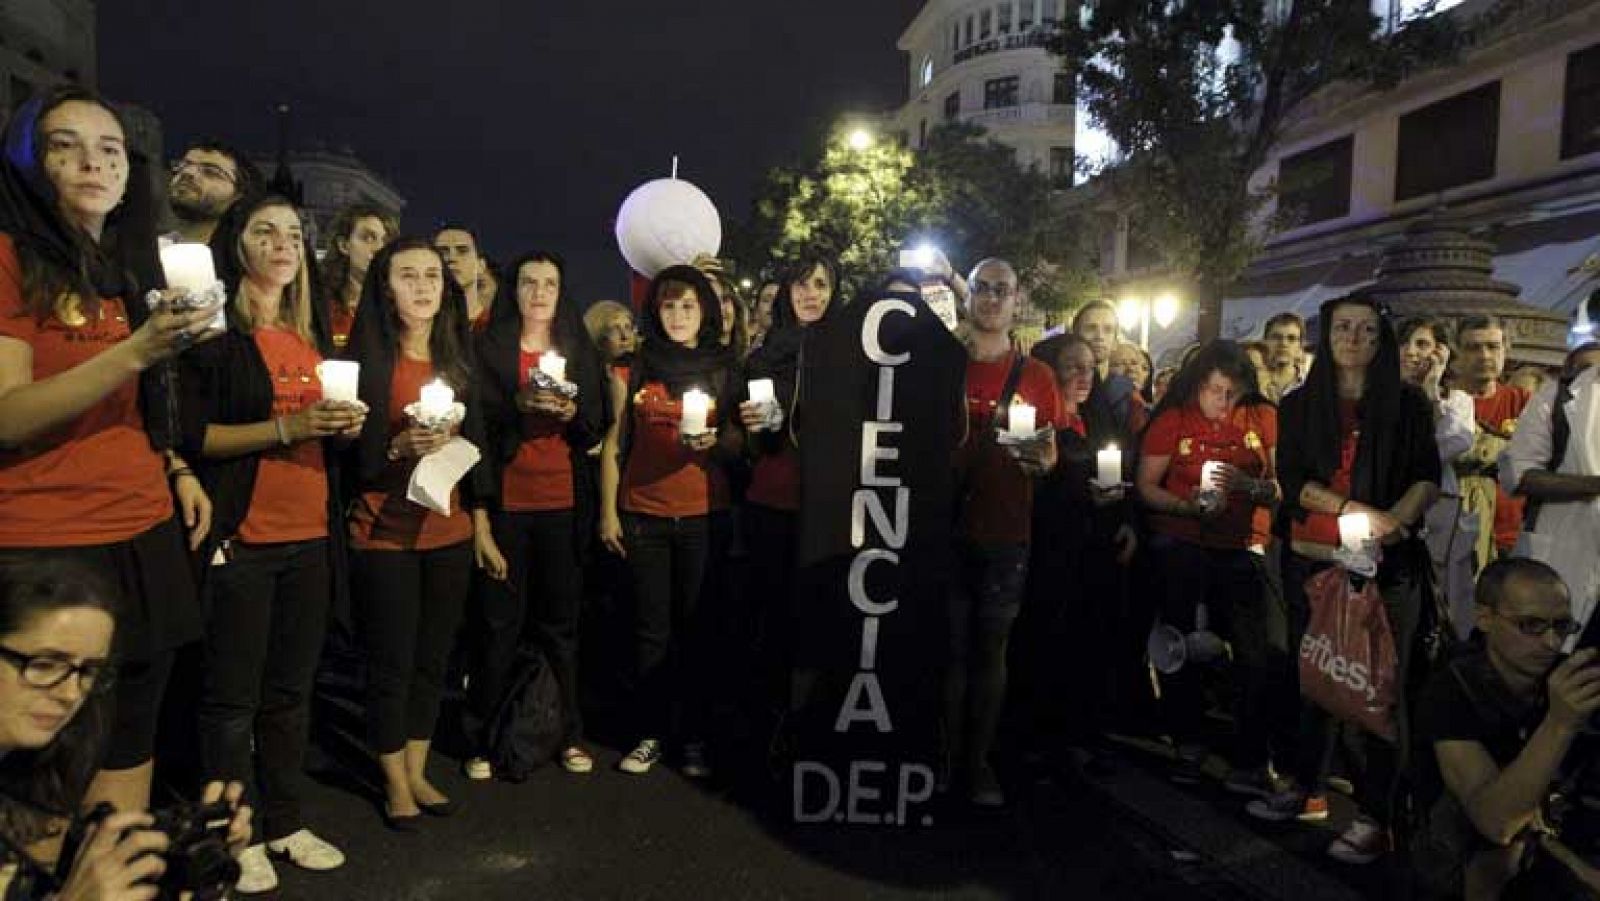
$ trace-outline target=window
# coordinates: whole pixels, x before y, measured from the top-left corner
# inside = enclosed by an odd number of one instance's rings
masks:
[[[1020,0],[1019,22],[1018,23],[1019,31],[1026,31],[1033,26],[1036,16],[1037,0]]]
[[[1074,152],[1072,147],[1051,147],[1049,153],[1049,176],[1052,183],[1055,187],[1071,187],[1074,173]]]
[[[1568,56],[1565,85],[1561,158],[1565,159],[1600,151],[1600,43]]]
[[[1404,115],[1399,120],[1399,140],[1395,197],[1399,201],[1437,192],[1468,183],[1493,177],[1496,163],[1500,90],[1499,82],[1494,82]]]
[[[1279,181],[1279,206],[1295,227],[1342,217],[1349,214],[1353,158],[1353,136],[1347,136],[1283,159],[1280,164]]]
[[[993,23],[993,12],[989,9],[984,9],[979,13],[980,31],[979,36],[980,40],[986,40],[991,36]]]
[[[933,79],[934,75],[934,64],[931,56],[926,56],[923,61],[920,76],[920,86],[925,87],[929,85]]]
[[[975,17],[970,14],[966,17],[965,28],[965,45],[970,46],[974,40],[974,25]]]
[[[1041,7],[1041,24],[1048,26],[1054,25],[1058,21],[1057,9],[1058,5],[1057,0],[1040,0]]]
[[[1054,73],[1054,81],[1052,103],[1059,105],[1071,105],[1075,103],[1075,79],[1073,73],[1063,71]]]
[[[919,131],[918,147],[925,146],[927,141],[928,123],[925,119],[920,122]]]
[[[955,51],[960,49],[960,36],[961,30],[959,21],[952,24],[950,50]]]
[[[1008,34],[1012,31],[1013,9],[1011,4],[1008,0],[997,7],[998,30],[1001,35]]]
[[[985,84],[985,96],[984,109],[991,109],[1013,107],[1018,106],[1019,77],[1013,76],[1003,78],[987,80]]]
[[[960,92],[956,91],[948,95],[944,101],[944,117],[947,122],[955,119],[959,116],[961,101]]]

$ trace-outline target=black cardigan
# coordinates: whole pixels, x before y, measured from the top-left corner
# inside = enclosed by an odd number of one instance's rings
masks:
[[[476,338],[475,394],[481,409],[484,441],[482,462],[471,473],[475,496],[490,510],[500,510],[504,469],[515,457],[525,437],[525,419],[515,402],[520,380],[520,338],[514,329],[491,329]],[[578,385],[577,412],[562,435],[567,443],[573,477],[575,545],[581,556],[594,533],[598,488],[587,451],[603,440],[610,421],[606,375],[596,354],[587,345],[571,348],[557,348],[568,355],[568,380]]]

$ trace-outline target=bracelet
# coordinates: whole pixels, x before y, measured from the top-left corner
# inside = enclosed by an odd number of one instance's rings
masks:
[[[183,476],[195,477],[194,471],[187,467],[178,467],[167,472],[167,478],[171,481]]]
[[[291,444],[283,422],[283,417],[278,417],[273,420],[278,439],[282,446],[287,447]]]

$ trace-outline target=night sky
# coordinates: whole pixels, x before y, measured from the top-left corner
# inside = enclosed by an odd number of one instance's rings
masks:
[[[702,187],[719,207],[725,225],[746,215],[752,189],[767,166],[796,162],[817,150],[827,128],[844,112],[890,109],[904,101],[904,61],[894,42],[921,6],[920,0],[568,0],[564,3],[469,0],[372,4],[335,0],[240,3],[211,0],[111,0],[99,3],[100,89],[112,99],[144,104],[162,117],[169,157],[197,136],[214,135],[267,156],[277,147],[276,103],[293,106],[291,146],[348,147],[406,196],[405,231],[430,231],[442,219],[459,219],[477,227],[489,251],[500,260],[536,246],[568,255],[571,296],[586,300],[623,293],[626,269],[616,250],[610,222],[625,195],[639,183],[668,173],[672,154],[681,156],[680,175]]]

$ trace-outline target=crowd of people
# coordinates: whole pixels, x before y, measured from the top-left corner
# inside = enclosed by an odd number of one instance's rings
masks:
[[[707,779],[730,751],[715,744],[730,701],[770,732],[810,699],[821,666],[796,619],[795,579],[804,420],[795,404],[807,332],[843,305],[843,273],[826,253],[786,262],[748,299],[720,262],[705,257],[660,271],[637,306],[572,297],[560,255],[533,249],[496,268],[469,226],[407,236],[383,209],[354,205],[334,220],[318,255],[302,212],[226,143],[195,144],[173,166],[164,211],[114,109],[92,93],[67,87],[24,103],[4,130],[0,190],[0,828],[18,897],[149,898],[165,838],[147,826],[163,706],[184,648],[199,647],[195,717],[204,799],[229,804],[241,893],[273,889],[277,862],[323,872],[345,862],[306,803],[306,765],[315,674],[341,631],[364,659],[367,744],[382,778],[381,821],[404,834],[459,807],[429,776],[442,699],[461,668],[469,780],[520,779],[497,748],[496,723],[529,652],[553,673],[560,716],[550,762],[578,777],[598,768],[584,722],[578,647],[586,602],[601,589],[627,596],[626,699],[615,713],[630,747],[616,768],[640,776],[669,758],[687,778]],[[1326,820],[1329,786],[1352,781],[1359,814],[1328,851],[1350,865],[1404,853],[1433,891],[1491,898],[1532,871],[1600,885],[1575,847],[1545,828],[1545,802],[1558,782],[1581,786],[1584,723],[1600,705],[1600,668],[1587,648],[1565,657],[1594,606],[1600,473],[1589,410],[1600,347],[1579,327],[1567,368],[1529,389],[1504,378],[1510,334],[1494,317],[1396,322],[1378,299],[1360,292],[1324,303],[1310,352],[1305,321],[1286,313],[1264,323],[1261,342],[1210,341],[1163,370],[1122,336],[1111,304],[1088,302],[1066,327],[1023,349],[1014,334],[1025,288],[1007,260],[983,259],[963,278],[945,260],[879,276],[867,291],[949,290],[960,302],[968,435],[952,463],[959,488],[938,784],[954,799],[993,808],[1039,771],[1096,776],[1116,751],[1106,735],[1143,729],[1169,741],[1171,778],[1189,785],[1216,778],[1264,821]],[[1364,513],[1382,550],[1374,574],[1395,652],[1397,738],[1359,731],[1299,696],[1296,664],[1312,610],[1306,585],[1346,559],[1339,517]],[[158,250],[166,241],[208,244],[225,299],[222,312],[165,283]],[[1146,640],[1156,624],[1225,643],[1218,660],[1164,668],[1152,694]],[[417,472],[471,450],[446,499],[419,497]],[[69,823],[101,801],[119,810],[63,856]],[[1033,408],[1040,440],[998,440],[1019,405]],[[353,396],[330,397],[332,361],[359,363]],[[736,685],[714,674],[727,635],[741,648]],[[1125,448],[1117,479],[1102,478],[1100,451]],[[750,380],[771,380],[772,398],[751,399]],[[694,391],[705,417],[696,430],[686,409]]]

